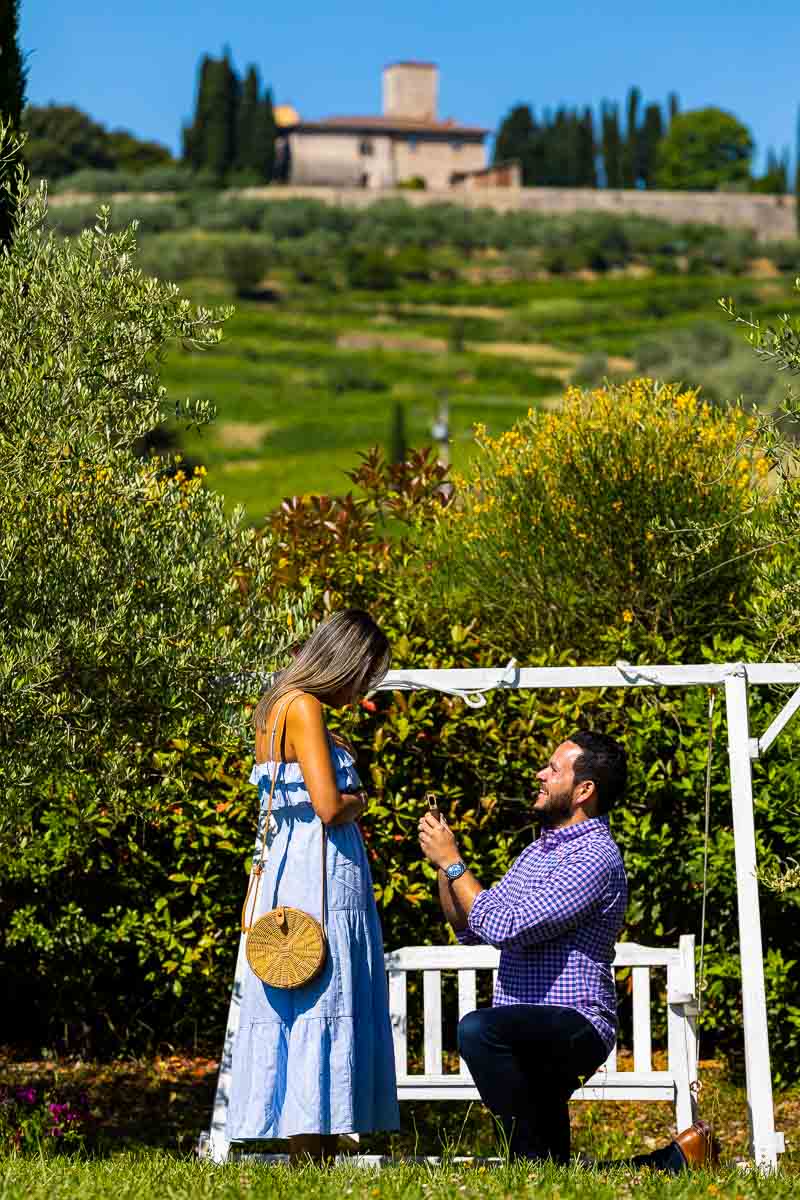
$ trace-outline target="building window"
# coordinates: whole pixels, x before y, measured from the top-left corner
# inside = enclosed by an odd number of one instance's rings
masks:
[[[463,142],[461,138],[456,138],[452,140],[450,144],[453,151],[460,151],[463,146]]]
[[[410,151],[416,151],[418,144],[418,139],[416,135],[410,135],[407,140],[407,146]]]
[[[372,156],[374,153],[374,147],[373,142],[369,139],[362,139],[359,144],[359,154],[362,156]]]

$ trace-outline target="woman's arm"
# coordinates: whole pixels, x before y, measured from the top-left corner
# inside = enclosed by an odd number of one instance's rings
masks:
[[[344,824],[360,816],[364,806],[360,795],[339,793],[321,704],[315,697],[303,693],[289,707],[286,720],[286,745],[291,747],[301,767],[314,810],[326,826]]]

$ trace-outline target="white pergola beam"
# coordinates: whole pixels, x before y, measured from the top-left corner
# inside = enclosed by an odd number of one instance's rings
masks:
[[[630,666],[624,663],[614,666],[515,668],[477,668],[438,670],[432,669],[390,671],[376,690],[415,690],[430,689],[454,693],[478,693],[499,688],[513,689],[631,687],[675,687],[724,685],[726,678],[737,670],[739,664],[718,664],[704,663],[691,665]],[[747,679],[752,685],[793,684],[800,689],[800,663],[746,663]]]
[[[799,686],[790,699],[777,715],[763,734],[758,738],[750,738],[750,752],[751,758],[757,759],[764,753],[775,740],[798,710],[800,706],[800,688]]]

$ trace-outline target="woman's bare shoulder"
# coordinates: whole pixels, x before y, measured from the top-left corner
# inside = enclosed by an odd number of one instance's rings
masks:
[[[306,692],[298,692],[288,707],[287,719],[293,727],[324,727],[323,705],[316,697]]]

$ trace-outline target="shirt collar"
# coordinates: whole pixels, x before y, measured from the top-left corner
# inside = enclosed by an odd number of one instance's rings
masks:
[[[543,829],[537,844],[547,852],[588,833],[609,831],[609,818],[605,815],[579,822],[574,825],[556,829]]]

